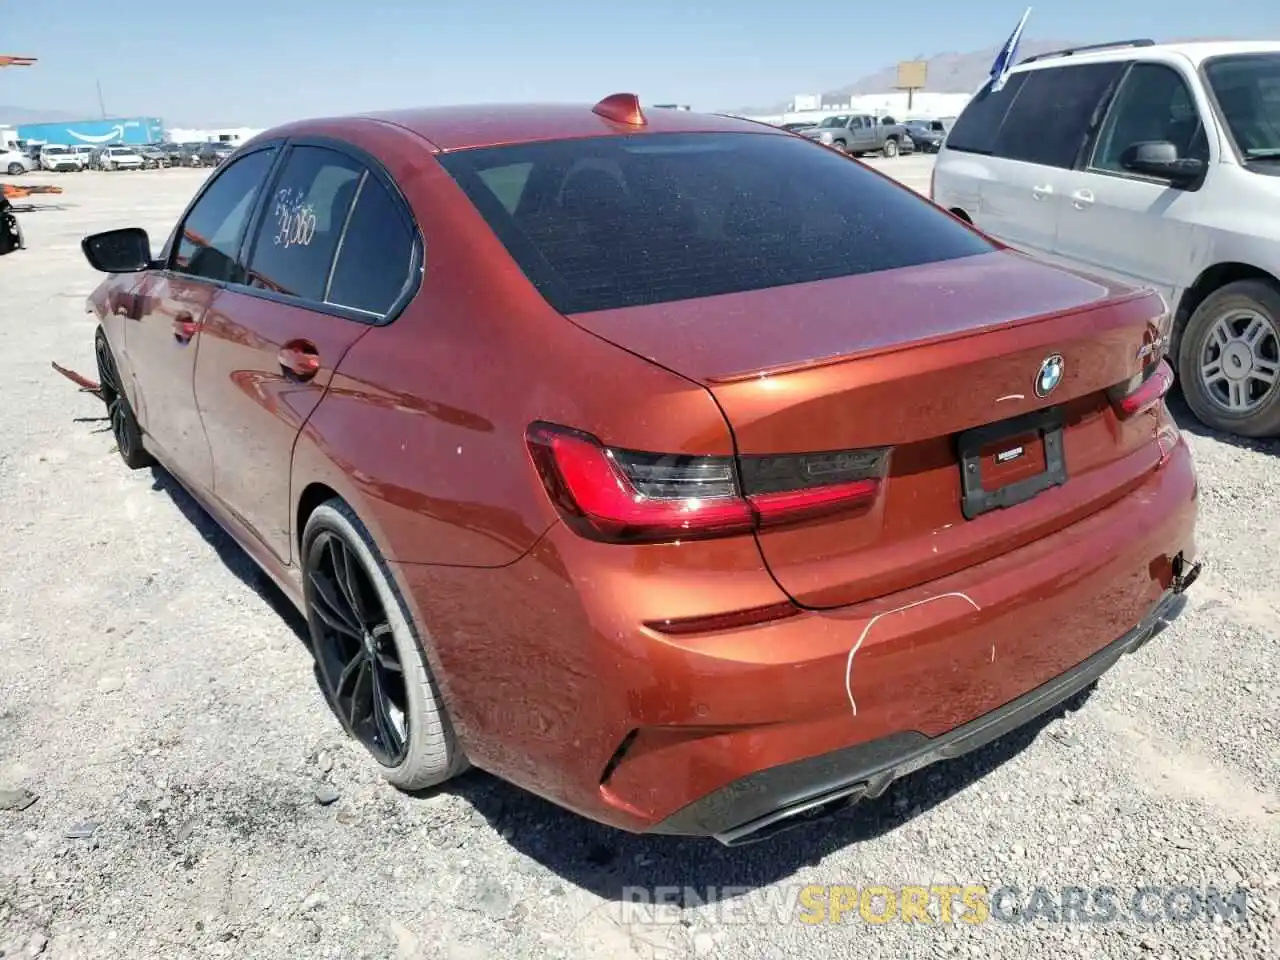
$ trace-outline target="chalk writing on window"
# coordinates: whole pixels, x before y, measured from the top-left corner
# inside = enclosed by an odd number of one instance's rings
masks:
[[[278,192],[273,214],[276,220],[277,230],[274,239],[274,244],[286,249],[293,246],[308,246],[312,242],[316,229],[317,221],[313,206],[306,202],[305,194],[300,190],[296,191],[292,188],[281,188]]]

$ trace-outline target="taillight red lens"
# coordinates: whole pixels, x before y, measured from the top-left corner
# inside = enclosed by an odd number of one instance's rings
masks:
[[[568,523],[583,536],[608,542],[664,542],[747,533],[761,527],[791,523],[865,506],[878,496],[887,460],[887,450],[757,457],[697,456],[657,454],[610,448],[586,433],[550,424],[536,423],[526,433],[532,459],[548,494]]]
[[[1174,378],[1173,370],[1167,360],[1162,359],[1157,363],[1150,365],[1139,375],[1111,389],[1110,398],[1117,415],[1122,419],[1128,419],[1146,411],[1163,401],[1171,388]]]

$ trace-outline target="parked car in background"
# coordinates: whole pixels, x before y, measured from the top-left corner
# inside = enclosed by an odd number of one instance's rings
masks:
[[[181,166],[185,164],[186,154],[182,145],[172,142],[163,142],[155,145],[155,149],[163,153],[166,159],[166,166]]]
[[[0,170],[11,176],[19,175],[36,169],[36,165],[26,153],[20,150],[6,150],[0,153]]]
[[[136,170],[143,169],[145,165],[144,157],[132,147],[120,146],[109,146],[103,150],[100,159],[101,168],[106,171],[129,170]]]
[[[46,144],[41,147],[40,154],[40,169],[56,172],[69,172],[82,170],[87,160],[82,158],[65,145],[55,144]]]
[[[900,124],[880,124],[874,116],[862,114],[847,114],[824,118],[816,127],[802,131],[801,135],[816,140],[841,152],[856,156],[877,152],[888,158],[894,157],[911,149],[906,142],[908,137],[907,132]]]
[[[779,125],[781,129],[791,133],[798,133],[802,131],[811,129],[815,127],[816,123],[808,121],[785,122]]]
[[[179,149],[181,156],[180,165],[188,167],[197,167],[202,165],[200,156],[200,152],[204,144],[199,142],[187,142],[179,145]]]
[[[916,148],[924,153],[936,153],[940,148],[946,132],[941,120],[932,120],[910,119],[904,122],[903,126]]]
[[[137,153],[142,157],[144,169],[156,169],[170,166],[170,154],[161,144],[148,144],[137,148]]]
[[[157,250],[144,230],[127,227],[83,239],[88,262],[108,275],[90,297],[101,392],[123,461],[168,468],[306,615],[321,685],[335,715],[389,781],[408,790],[442,783],[472,763],[579,813],[627,830],[749,841],[884,791],[895,777],[971,749],[1060,705],[1157,632],[1195,576],[1196,477],[1191,452],[1162,402],[1170,371],[1148,353],[1166,309],[1158,295],[1062,270],[1010,251],[885,176],[804,139],[751,121],[642,107],[634,94],[615,94],[594,105],[441,108],[290,124],[258,135],[207,179]]]
[[[1156,287],[1172,309],[1160,346],[1174,362],[1185,400],[1199,419],[1217,430],[1252,437],[1280,436],[1280,233],[1274,227],[1280,220],[1280,42],[1203,42],[1162,45],[1142,40],[1046,54],[1023,60],[996,95],[983,87],[956,121],[935,164],[932,199],[1004,242],[1042,258],[1118,280]]]
[[[92,144],[72,144],[69,148],[79,161],[81,170],[88,169],[91,157],[95,148]]]
[[[197,155],[202,166],[218,166],[235,152],[236,147],[232,144],[220,142],[211,142],[202,145]]]

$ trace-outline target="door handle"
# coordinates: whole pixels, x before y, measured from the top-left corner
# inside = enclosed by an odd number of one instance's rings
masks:
[[[1073,192],[1071,196],[1072,202],[1076,209],[1082,209],[1094,203],[1094,196],[1090,190],[1086,189],[1080,189]]]
[[[1051,184],[1050,185],[1040,186],[1033,186],[1031,191],[1034,199],[1039,200],[1054,193],[1053,188]]]
[[[320,357],[315,345],[305,340],[293,340],[281,347],[278,357],[281,368],[296,379],[304,381],[312,379],[319,371],[321,366]]]
[[[185,344],[191,341],[198,331],[198,325],[190,314],[183,313],[177,315],[172,322],[174,337],[178,343]]]

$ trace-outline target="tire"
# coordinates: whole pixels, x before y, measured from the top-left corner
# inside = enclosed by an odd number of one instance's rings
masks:
[[[305,608],[322,691],[347,733],[367,749],[387,781],[403,790],[419,790],[436,786],[464,771],[468,766],[409,613],[392,576],[365,526],[345,502],[334,498],[316,508],[305,525],[302,540]],[[356,693],[367,686],[371,705],[379,689],[386,693],[382,715],[386,737],[374,729],[378,711],[371,706],[368,716],[351,721]],[[346,601],[350,594],[332,573],[339,568],[353,571],[357,604]],[[351,629],[352,617],[363,619],[360,640]],[[400,666],[399,671],[385,667],[392,653]],[[394,711],[401,713],[401,723],[395,723]],[[352,611],[355,605],[363,609],[363,616]],[[396,735],[403,735],[404,743],[396,744]],[[345,625],[335,630],[336,621]]]
[[[899,150],[899,146],[897,141],[893,139],[889,139],[883,144],[882,153],[883,157],[888,158],[893,158],[898,156]]]
[[[25,172],[25,168],[17,162],[9,164],[7,171],[8,175],[13,176],[18,176]]]
[[[135,470],[150,466],[155,462],[144,446],[142,432],[120,383],[118,369],[108,340],[103,329],[99,327],[95,335],[95,354],[102,397],[107,410],[118,452],[127,467]]]
[[[845,142],[837,140],[830,144],[831,148],[841,153],[848,154],[848,149],[847,145]]]
[[[1193,413],[1205,424],[1222,432],[1253,438],[1280,436],[1280,291],[1274,282],[1252,279],[1233,282],[1211,293],[1196,309],[1181,334],[1176,361],[1182,392]]]

